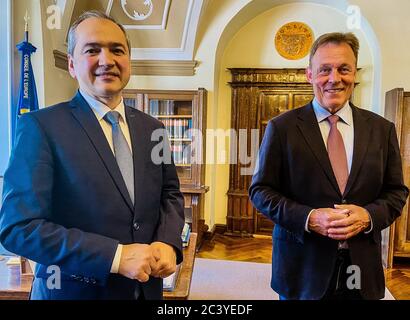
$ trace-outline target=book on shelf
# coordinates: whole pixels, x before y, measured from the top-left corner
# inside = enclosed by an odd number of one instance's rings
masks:
[[[193,221],[192,213],[192,209],[190,207],[186,207],[184,210],[185,222],[186,223],[190,225],[192,225]]]
[[[187,223],[185,223],[183,229],[181,236],[183,247],[187,247],[189,244],[190,233],[191,233],[189,224]]]
[[[149,113],[154,116],[161,115],[174,115],[175,111],[174,100],[164,100],[152,99],[151,101],[150,99],[150,104]]]
[[[177,264],[175,273],[174,273],[167,277],[163,279],[163,290],[166,291],[173,291],[175,288],[176,284],[179,274],[180,269],[180,265],[178,265]]]
[[[192,119],[182,119],[163,118],[159,119],[164,125],[167,131],[168,137],[171,139],[191,140],[192,138]]]

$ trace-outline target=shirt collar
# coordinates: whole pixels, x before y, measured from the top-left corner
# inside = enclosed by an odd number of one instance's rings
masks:
[[[353,119],[352,110],[349,104],[348,100],[343,107],[338,111],[334,114],[338,115],[343,122],[349,125],[353,125]],[[331,114],[329,111],[321,106],[315,97],[312,102],[313,107],[317,120],[319,123],[328,118]]]
[[[125,108],[124,103],[122,97],[120,102],[113,110],[108,107],[108,106],[92,97],[82,90],[80,88],[80,92],[93,111],[99,121],[101,121],[108,112],[113,111],[117,111],[125,122],[126,117],[125,114]]]

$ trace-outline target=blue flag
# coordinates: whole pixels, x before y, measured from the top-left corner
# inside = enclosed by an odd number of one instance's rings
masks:
[[[36,86],[31,61],[31,54],[36,52],[37,48],[27,41],[27,35],[26,40],[17,45],[17,49],[22,52],[21,72],[20,89],[19,98],[17,108],[17,120],[20,115],[25,113],[39,109],[38,102]]]

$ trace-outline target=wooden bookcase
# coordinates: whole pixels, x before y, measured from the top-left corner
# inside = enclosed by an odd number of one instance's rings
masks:
[[[197,234],[197,247],[199,248],[203,238],[203,234],[209,227],[205,225],[204,214],[204,195],[210,188],[204,185],[205,177],[205,148],[206,112],[207,90],[200,88],[197,90],[150,90],[128,89],[123,92],[124,100],[125,104],[136,108],[156,118],[162,122],[167,130],[168,137],[171,145],[171,151],[177,170],[181,186],[185,201],[185,219],[191,226],[191,231]]]

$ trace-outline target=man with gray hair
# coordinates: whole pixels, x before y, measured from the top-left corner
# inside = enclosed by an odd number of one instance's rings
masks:
[[[271,287],[284,299],[322,299],[339,300],[380,299],[384,296],[385,286],[381,253],[381,231],[390,225],[399,216],[408,196],[408,188],[404,185],[400,154],[394,124],[373,113],[354,106],[349,100],[354,89],[358,58],[359,40],[351,33],[328,33],[319,37],[312,46],[309,63],[306,74],[308,80],[313,86],[314,100],[305,106],[282,114],[269,122],[260,149],[258,168],[253,177],[249,191],[250,199],[255,207],[274,222]]]
[[[165,129],[161,122],[137,110],[124,105],[122,91],[130,79],[130,45],[123,27],[106,15],[97,11],[89,11],[80,16],[69,30],[68,56],[69,72],[79,83],[79,90],[72,100],[22,116],[18,123],[15,146],[4,178],[3,205],[0,212],[0,241],[6,249],[36,262],[35,275],[30,299],[162,299],[162,279],[175,271],[177,263],[182,262],[182,248],[181,233],[184,221],[183,200],[174,163],[153,163],[150,153],[156,142],[151,141],[152,131]],[[50,287],[48,269],[60,271],[61,285]]]

